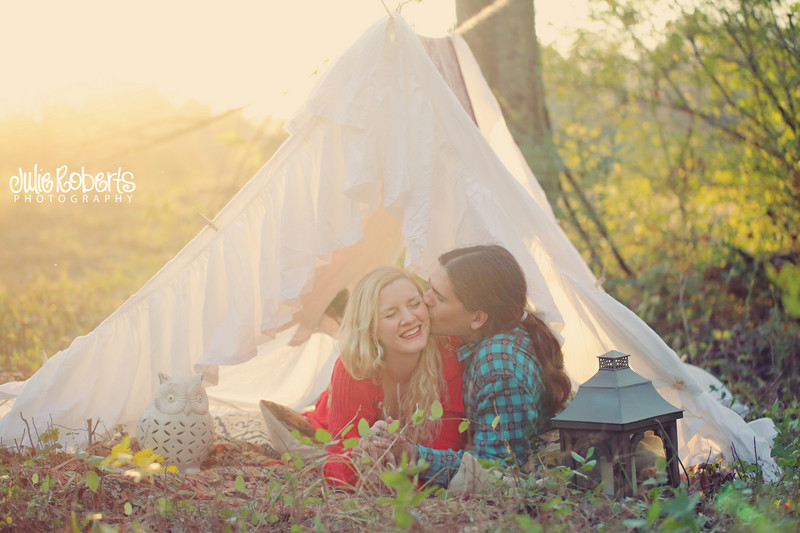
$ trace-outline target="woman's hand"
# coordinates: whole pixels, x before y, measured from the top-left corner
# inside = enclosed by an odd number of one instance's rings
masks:
[[[388,468],[396,468],[396,462],[393,453],[389,448],[378,443],[376,443],[376,439],[373,435],[372,437],[362,437],[357,445],[357,449],[361,454],[369,457],[371,464],[376,465],[381,464]]]
[[[381,420],[375,422],[371,429],[371,435],[368,440],[370,448],[385,453],[387,457],[391,456],[392,466],[396,467],[404,452],[408,458],[408,462],[412,463],[416,462],[417,456],[417,448],[415,444],[398,433],[389,434],[388,429],[392,422],[390,417],[387,421]]]

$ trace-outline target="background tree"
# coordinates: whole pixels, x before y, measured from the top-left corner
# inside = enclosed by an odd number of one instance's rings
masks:
[[[597,252],[597,245],[583,227],[590,225],[600,237],[621,270],[628,276],[634,275],[617,248],[601,215],[587,196],[575,176],[563,162],[554,146],[543,77],[542,58],[535,25],[535,2],[528,0],[456,0],[457,24],[471,48],[482,71],[500,104],[512,134],[555,210],[563,209],[563,217],[572,223],[595,267],[602,271],[602,261]],[[573,207],[573,201],[565,193],[565,187],[570,188],[580,208]],[[577,209],[581,210],[583,220],[578,216]]]
[[[533,169],[551,201],[557,197],[557,172],[552,150],[552,137],[546,114],[545,99],[538,40],[536,39],[534,2],[529,1],[456,0],[457,26],[464,27],[463,34],[473,52],[487,81],[492,88],[505,114],[514,137],[528,160],[532,161]]]

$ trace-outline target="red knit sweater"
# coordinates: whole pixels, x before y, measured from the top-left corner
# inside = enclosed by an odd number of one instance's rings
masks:
[[[340,358],[335,364],[331,380],[331,386],[323,392],[316,403],[315,410],[304,414],[314,426],[328,430],[339,443],[328,446],[328,459],[324,468],[325,477],[333,484],[349,486],[354,486],[357,480],[354,468],[348,459],[350,451],[345,451],[342,445],[343,440],[349,438],[359,438],[357,423],[360,418],[364,418],[371,427],[377,421],[383,418],[380,405],[383,400],[383,390],[381,386],[367,380],[357,380],[348,373]],[[428,441],[418,443],[432,448],[459,450],[464,446],[465,434],[459,432],[458,427],[464,417],[463,395],[462,391],[463,369],[452,346],[442,343],[440,350],[442,369],[447,386],[439,398],[444,409],[439,434]],[[350,423],[353,427],[343,436],[339,433]],[[329,390],[333,391],[329,398]]]

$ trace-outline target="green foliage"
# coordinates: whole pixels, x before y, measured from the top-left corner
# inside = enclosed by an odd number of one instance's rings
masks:
[[[371,434],[369,423],[364,418],[360,418],[357,425],[359,435],[362,437],[369,437]]]
[[[19,368],[25,376],[39,367],[44,354],[50,354],[67,347],[72,335],[84,334],[98,324],[107,310],[108,301],[113,299],[113,285],[120,282],[120,277],[112,275],[106,280],[92,275],[89,280],[79,282],[71,279],[62,270],[55,279],[39,277],[29,283],[25,292],[12,294],[0,291],[0,360],[6,369]]]
[[[379,503],[387,504],[392,506],[396,525],[401,529],[410,529],[414,524],[414,508],[424,502],[428,496],[436,490],[436,486],[423,489],[418,489],[418,474],[426,469],[428,465],[409,466],[406,457],[396,471],[381,473],[381,479],[386,485],[395,491],[394,497],[385,497],[375,499]]]
[[[800,265],[786,264],[779,271],[771,264],[766,266],[766,271],[769,278],[780,291],[782,304],[787,315],[793,318],[800,318]]]
[[[89,489],[93,492],[97,492],[100,482],[98,474],[94,471],[88,471],[86,475],[86,484]]]
[[[613,0],[597,2],[598,33],[580,32],[573,48],[566,54],[544,50],[544,71],[555,144],[569,174],[562,173],[562,194],[553,208],[597,276],[605,280],[604,288],[642,317],[687,361],[708,368],[747,401],[788,401],[800,375],[796,354],[800,352],[798,288],[800,257],[797,230],[800,226],[800,173],[797,135],[800,128],[800,111],[796,105],[800,80],[800,27],[792,21],[798,10],[796,3],[779,0],[728,3],[663,1]]]
[[[597,463],[596,459],[591,459],[594,453],[594,447],[590,447],[587,451],[585,458],[576,452],[571,450],[571,456],[575,461],[581,465],[579,470],[585,471],[589,471],[593,469]]]
[[[332,440],[332,436],[329,432],[321,428],[316,430],[315,437],[316,441],[322,444],[327,444]]]
[[[526,515],[516,515],[514,517],[520,530],[524,533],[539,533],[544,531],[543,526],[539,523],[535,521],[530,517]]]
[[[443,416],[443,407],[441,403],[437,400],[432,405],[430,409],[431,413],[429,417],[430,420],[437,420]]]
[[[634,0],[622,2],[606,2],[608,9],[601,13],[601,22],[619,30],[580,39],[569,58],[548,57],[548,89],[558,126],[556,140],[568,167],[578,174],[591,199],[600,204],[605,219],[637,213],[639,221],[629,220],[628,226],[657,222],[649,231],[677,230],[691,238],[726,236],[727,226],[736,230],[734,244],[752,253],[772,253],[790,248],[797,222],[796,196],[788,185],[797,181],[797,113],[783,113],[782,109],[791,109],[800,74],[793,50],[798,41],[797,28],[787,23],[780,2],[760,1],[757,9],[743,3],[733,13],[718,4],[698,3],[695,11],[680,12],[676,2],[658,2],[659,14],[652,13],[653,3]],[[576,86],[592,93],[592,99],[570,98]],[[785,143],[773,132],[780,132],[788,138]]]

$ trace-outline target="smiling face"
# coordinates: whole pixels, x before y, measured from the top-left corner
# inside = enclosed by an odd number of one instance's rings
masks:
[[[427,308],[422,301],[422,297],[414,284],[409,279],[397,279],[384,287],[379,293],[377,314],[377,337],[385,352],[386,357],[390,357],[406,355],[418,355],[426,346],[430,333],[430,319]]]
[[[465,341],[470,341],[480,336],[479,329],[485,321],[485,313],[481,311],[468,311],[455,293],[446,270],[442,265],[437,265],[429,279],[431,288],[424,294],[424,302],[428,308],[431,322],[431,334],[458,337]]]

